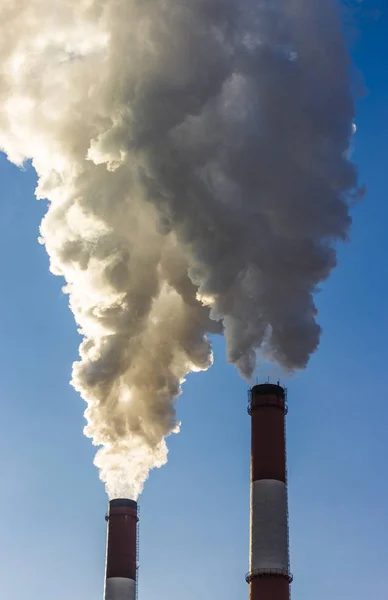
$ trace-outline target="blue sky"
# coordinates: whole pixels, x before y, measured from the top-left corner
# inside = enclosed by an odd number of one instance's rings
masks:
[[[387,199],[388,45],[388,12],[377,14],[384,1],[366,0],[353,53],[367,92],[358,102],[355,158],[368,191],[366,199],[355,208],[351,243],[340,248],[340,266],[318,296],[320,321],[324,329],[321,346],[307,370],[288,382],[289,395],[288,438],[291,562],[295,580],[291,589],[294,600],[387,600],[388,531],[387,495],[388,415],[386,383],[387,345]],[[33,199],[35,180],[32,170],[20,171],[0,156],[0,244],[2,291],[0,298],[0,368],[2,404],[0,443],[2,493],[0,497],[0,570],[3,597],[12,600],[92,600],[102,597],[104,569],[106,495],[92,463],[94,450],[82,433],[84,404],[68,384],[72,360],[76,358],[79,341],[60,280],[49,274],[45,249],[37,243],[38,227],[46,205]],[[141,500],[141,538],[140,599],[202,600],[247,598],[248,590],[243,577],[248,567],[249,487],[249,420],[246,410],[246,385],[225,362],[223,340],[215,342],[216,363],[208,373],[189,376],[179,405],[182,433],[169,439],[170,457],[167,467],[152,473]]]

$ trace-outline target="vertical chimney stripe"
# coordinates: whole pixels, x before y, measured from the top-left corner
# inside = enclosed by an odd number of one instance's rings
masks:
[[[288,574],[288,535],[287,512],[287,493],[285,484],[281,481],[271,480],[261,480],[253,482],[251,489],[251,564],[250,568],[251,572],[268,570],[278,570]]]
[[[136,600],[136,584],[134,580],[125,578],[110,578],[106,580],[105,595],[105,600]]]

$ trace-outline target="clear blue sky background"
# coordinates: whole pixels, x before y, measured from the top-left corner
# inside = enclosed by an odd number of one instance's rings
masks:
[[[295,579],[292,589],[293,600],[386,600],[388,596],[388,488],[387,469],[388,391],[386,387],[387,343],[387,241],[388,47],[388,14],[372,12],[384,8],[385,0],[366,0],[353,55],[364,76],[367,95],[358,102],[356,153],[362,180],[369,186],[366,200],[355,209],[351,243],[341,248],[340,265],[319,296],[320,321],[324,328],[321,346],[307,370],[289,382],[288,450],[291,539],[291,561]],[[1,389],[0,438],[0,565],[1,597],[11,600],[94,600],[103,596],[106,497],[92,462],[94,450],[82,433],[84,404],[68,384],[72,362],[77,356],[78,338],[59,279],[49,274],[45,249],[37,244],[38,226],[46,206],[33,200],[34,172],[20,172],[0,156],[0,271],[2,286],[0,297],[0,367]],[[249,420],[246,410],[246,385],[225,362],[223,341],[215,341],[216,364],[210,372],[189,377],[179,407],[183,433],[170,439],[170,461],[166,467],[152,474],[141,500],[141,543],[140,600],[234,600],[247,597],[248,589],[243,577],[248,567],[249,489]]]

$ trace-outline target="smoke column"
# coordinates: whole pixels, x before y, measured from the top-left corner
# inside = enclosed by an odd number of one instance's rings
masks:
[[[335,243],[346,238],[350,224],[349,201],[357,191],[356,170],[348,157],[354,118],[349,77],[349,63],[342,35],[339,10],[335,0],[14,0],[0,6],[0,147],[16,165],[31,159],[38,176],[37,197],[50,202],[41,226],[41,240],[50,256],[51,272],[64,278],[70,306],[81,333],[80,360],[74,364],[72,383],[87,403],[85,432],[99,448],[95,461],[110,497],[138,497],[150,469],[167,461],[166,436],[179,429],[174,406],[186,373],[207,369],[213,363],[208,334],[224,331],[229,359],[247,379],[253,372],[257,349],[288,369],[304,368],[321,337],[313,297],[336,263]]]

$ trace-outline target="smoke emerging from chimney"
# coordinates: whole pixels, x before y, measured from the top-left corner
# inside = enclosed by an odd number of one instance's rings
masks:
[[[208,369],[213,360],[208,334],[225,332],[228,358],[247,379],[253,372],[257,349],[290,370],[305,367],[321,336],[312,295],[336,264],[335,242],[346,239],[350,223],[349,200],[357,191],[357,172],[348,158],[354,118],[346,54],[337,4],[334,0],[82,0],[14,0],[0,8],[0,147],[16,165],[30,158],[39,178],[36,197],[50,200],[40,231],[49,256],[52,272],[65,278],[70,307],[81,332],[80,360],[74,364],[72,383],[87,403],[85,432],[99,448],[95,460],[110,497],[137,497],[150,470],[167,462],[166,436],[179,429],[174,404],[186,373]]]

